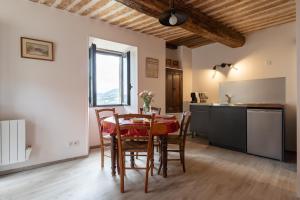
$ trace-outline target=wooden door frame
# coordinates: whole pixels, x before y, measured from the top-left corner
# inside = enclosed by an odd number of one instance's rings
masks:
[[[165,83],[165,89],[166,99],[165,97],[166,110],[165,110],[167,114],[168,109],[167,102],[167,77],[169,73],[175,74],[175,73],[180,75],[180,86],[179,90],[180,96],[180,103],[181,105],[179,110],[178,113],[182,112],[183,108],[183,71],[178,69],[174,69],[166,68]],[[173,82],[173,78],[172,76],[172,80]]]

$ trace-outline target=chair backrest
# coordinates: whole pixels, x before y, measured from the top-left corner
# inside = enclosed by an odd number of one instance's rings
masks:
[[[191,116],[190,112],[183,112],[181,119],[180,128],[180,130],[179,135],[182,136],[183,142],[184,146],[185,144],[186,138],[188,129],[190,124]]]
[[[103,141],[103,135],[102,131],[103,129],[101,124],[102,120],[106,119],[105,118],[114,116],[115,112],[115,108],[107,108],[103,109],[95,109],[95,110],[97,121],[99,131],[100,139],[101,144]]]
[[[145,140],[152,141],[153,135],[153,127],[155,114],[150,115],[136,114],[127,114],[121,115],[115,114],[114,117],[115,117],[116,129],[117,136],[118,142],[118,146],[121,150],[122,148],[122,141],[127,140],[131,140],[143,138]],[[132,136],[131,134],[124,134],[124,132],[127,133],[134,130],[135,131],[140,131],[146,134],[142,135],[136,135]],[[129,123],[127,122],[135,119],[143,119],[148,121],[139,122],[135,124],[133,123],[135,122]]]
[[[157,107],[152,107],[151,105],[150,110],[150,112],[153,113],[160,115],[161,113],[161,108]],[[140,114],[143,114],[144,113],[144,109],[142,106],[140,109]]]

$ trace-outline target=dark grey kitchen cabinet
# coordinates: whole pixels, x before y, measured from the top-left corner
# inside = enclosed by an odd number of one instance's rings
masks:
[[[210,106],[202,105],[190,105],[191,117],[191,119],[190,130],[198,136],[203,136],[208,137],[208,135],[210,127]]]
[[[212,106],[210,112],[210,131],[208,135],[209,141],[211,144],[239,151],[246,152],[247,125],[247,109],[244,107],[239,107],[217,106]]]

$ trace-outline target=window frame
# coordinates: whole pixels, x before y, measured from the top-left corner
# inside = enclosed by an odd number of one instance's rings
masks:
[[[92,104],[90,101],[90,107],[107,107],[126,106],[130,106],[131,101],[131,90],[130,69],[130,59],[131,58],[127,59],[127,91],[128,95],[127,100],[127,104],[124,103],[124,86],[123,82],[124,72],[124,67],[123,60],[124,56],[128,55],[127,52],[123,53],[121,52],[103,49],[96,48],[95,56],[95,60],[98,54],[115,56],[119,57],[120,61],[120,64],[119,69],[120,67],[119,81],[120,89],[119,94],[121,99],[121,103],[119,104],[97,104],[97,83],[96,85],[97,79],[97,75],[96,64],[96,60],[93,68],[89,73],[92,80],[92,84],[93,86],[90,92],[91,94],[92,92],[92,99],[93,97]]]

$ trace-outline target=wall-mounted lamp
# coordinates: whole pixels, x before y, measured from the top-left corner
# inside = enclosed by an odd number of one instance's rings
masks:
[[[223,64],[213,66],[213,70],[217,70],[217,66],[218,67],[224,68],[227,67],[231,68],[232,64],[228,63],[221,63]]]
[[[214,73],[212,77],[213,78],[215,78],[217,71],[218,66],[219,68],[223,68],[230,67],[228,68],[237,70],[237,68],[235,68],[233,64],[227,63],[222,63],[218,65],[214,65],[213,67]]]

